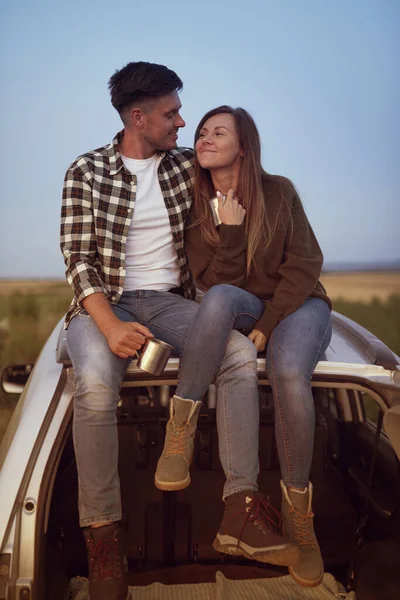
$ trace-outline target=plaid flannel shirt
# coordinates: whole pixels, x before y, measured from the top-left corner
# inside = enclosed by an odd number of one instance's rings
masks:
[[[124,166],[119,150],[119,143],[123,135],[120,131],[111,144],[80,156],[69,168],[64,179],[63,198],[61,216],[61,233],[60,244],[66,265],[66,277],[75,294],[65,320],[66,328],[73,317],[83,310],[82,300],[93,293],[103,292],[110,303],[117,303],[123,291],[126,268],[125,262],[126,242],[135,206],[137,179]],[[184,228],[192,201],[191,188],[193,173],[193,150],[180,148],[163,153],[158,172],[159,180],[170,222],[185,298],[195,299],[195,289],[184,249]]]

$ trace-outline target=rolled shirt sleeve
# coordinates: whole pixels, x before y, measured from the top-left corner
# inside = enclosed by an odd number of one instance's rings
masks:
[[[84,298],[94,293],[100,292],[106,293],[96,268],[97,258],[97,245],[95,233],[92,200],[92,189],[88,178],[77,165],[73,165],[67,172],[64,181],[61,215],[61,228],[60,245],[66,266],[66,277],[73,290],[76,301],[80,304]]]

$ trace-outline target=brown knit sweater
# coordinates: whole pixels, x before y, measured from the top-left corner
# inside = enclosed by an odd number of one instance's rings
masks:
[[[309,296],[324,299],[332,309],[330,300],[319,280],[323,259],[322,253],[313,231],[305,214],[302,204],[292,183],[284,177],[266,175],[263,179],[264,196],[269,223],[273,226],[278,221],[272,240],[268,247],[260,247],[256,250],[255,263],[247,277],[246,270],[246,235],[244,225],[236,226],[220,224],[219,229],[220,242],[217,247],[213,247],[203,241],[198,226],[188,227],[185,234],[186,250],[190,266],[196,281],[201,288],[206,290],[217,284],[230,284],[238,286],[265,301],[265,310],[255,327],[269,337],[277,323],[299,308]],[[282,193],[286,200],[282,206]]]

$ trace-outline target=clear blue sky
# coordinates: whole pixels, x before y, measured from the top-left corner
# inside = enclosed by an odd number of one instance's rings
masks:
[[[176,71],[184,82],[182,115],[188,124],[180,135],[180,145],[191,145],[196,123],[208,109],[223,103],[244,107],[252,113],[260,130],[263,146],[263,163],[266,170],[288,176],[296,184],[327,261],[378,261],[400,259],[400,127],[399,123],[400,101],[400,1],[394,0],[257,0],[237,1],[205,0],[198,2],[168,0],[105,2],[98,0],[60,2],[15,0],[2,4],[0,31],[1,102],[0,123],[0,277],[64,277],[64,267],[58,244],[61,189],[66,168],[81,153],[109,142],[120,127],[119,117],[109,102],[107,82],[112,73],[130,61],[143,60],[165,64]]]

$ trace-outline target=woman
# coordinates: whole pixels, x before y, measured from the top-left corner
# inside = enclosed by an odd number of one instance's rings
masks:
[[[322,254],[294,186],[285,178],[267,174],[262,168],[259,134],[252,118],[245,110],[222,106],[207,113],[200,122],[195,135],[196,162],[193,208],[185,242],[190,265],[198,286],[207,291],[186,338],[176,396],[185,399],[190,370],[201,361],[207,347],[207,362],[213,357],[214,365],[218,366],[231,329],[236,328],[246,333],[259,352],[266,350],[267,373],[274,395],[276,436],[281,472],[283,528],[288,539],[299,544],[301,554],[300,561],[289,568],[294,579],[303,586],[317,586],[323,578],[323,563],[313,528],[312,489],[309,477],[313,448],[315,416],[310,381],[315,366],[328,346],[331,335],[330,301],[318,280],[323,260]],[[224,552],[224,522],[213,546]],[[210,200],[217,195],[220,225],[216,225]],[[257,490],[256,477],[248,490]],[[219,427],[220,438],[230,434]],[[256,452],[258,438],[256,434],[252,442]],[[225,503],[229,505],[230,494],[224,493]],[[244,397],[242,415],[248,410]],[[162,456],[168,454],[168,439]],[[236,422],[240,427],[240,414]]]

